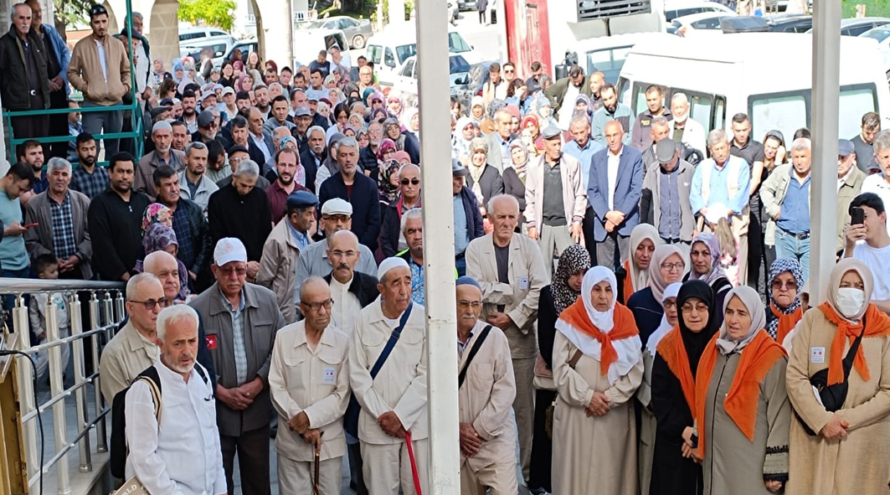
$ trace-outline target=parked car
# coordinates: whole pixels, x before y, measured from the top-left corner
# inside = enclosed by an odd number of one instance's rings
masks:
[[[675,29],[675,34],[682,37],[687,37],[698,32],[708,31],[712,34],[717,33],[722,34],[720,20],[726,17],[736,16],[736,13],[718,12],[705,12],[694,14],[674,19],[671,24]]]
[[[667,23],[671,23],[674,19],[694,14],[712,12],[734,13],[734,11],[720,3],[703,0],[667,0],[665,3],[665,19]]]
[[[460,11],[474,11],[477,9],[476,4],[476,0],[458,0],[458,7]]]
[[[246,61],[250,53],[258,51],[258,42],[256,38],[249,38],[251,39],[242,40],[236,43],[226,52],[224,56],[214,60],[214,67],[221,67],[223,60],[232,60],[232,55],[236,50],[240,50],[242,53],[242,60]]]
[[[867,17],[863,18],[850,18],[841,20],[841,36],[858,36],[873,28],[885,25],[890,24],[890,18],[880,17]],[[812,28],[806,32],[812,33]]]
[[[405,63],[395,77],[392,86],[394,90],[398,90],[403,96],[403,101],[410,106],[414,105],[418,92],[417,55],[407,58]],[[466,90],[470,80],[469,73],[470,65],[460,54],[451,54],[449,57],[449,80],[450,94],[457,95]]]
[[[343,56],[348,59],[350,54],[346,36],[341,30],[320,29],[320,28],[311,30],[297,30],[294,34],[294,46],[301,47],[295,54],[294,67],[298,67],[301,65],[308,65],[317,58],[318,53],[322,50],[327,50],[335,45],[339,47]]]
[[[812,16],[804,14],[779,14],[768,16],[770,28],[770,32],[783,32],[804,33],[812,29],[813,21]]]
[[[483,86],[489,79],[489,66],[496,61],[484,61],[472,65],[469,70],[468,73],[470,79],[467,87],[472,91],[474,95],[482,96]]]
[[[377,76],[381,82],[392,82],[396,74],[408,58],[417,54],[415,24],[411,23],[390,24],[385,31],[376,34],[367,46],[365,57],[374,63]],[[448,34],[449,52],[462,55],[468,62],[473,63],[481,61],[479,56],[454,27],[450,25]]]
[[[886,25],[873,28],[859,35],[859,37],[873,39],[878,43],[879,49],[883,58],[885,70],[889,81],[890,81],[890,25]]]
[[[351,49],[363,49],[367,41],[373,34],[373,29],[369,19],[356,19],[346,16],[336,16],[297,24],[297,29],[310,31],[318,29],[335,30],[341,30],[344,34],[348,44]]]
[[[204,47],[211,47],[214,51],[214,58],[218,57],[227,51],[231,46],[235,44],[235,38],[220,28],[201,26],[191,26],[180,30],[179,35],[180,54],[183,56],[196,52],[200,53]],[[220,55],[215,54],[221,51]]]

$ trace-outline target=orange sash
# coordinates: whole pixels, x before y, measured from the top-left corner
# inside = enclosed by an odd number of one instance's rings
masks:
[[[761,382],[779,359],[785,356],[784,348],[773,340],[765,330],[761,329],[747,346],[742,351],[732,384],[723,402],[725,411],[749,441],[753,441],[755,430]],[[703,458],[705,454],[706,410],[706,398],[718,354],[716,342],[719,332],[710,341],[699,362],[695,387],[695,410],[694,415],[698,425],[699,442],[698,456]]]
[[[798,307],[795,311],[790,314],[784,314],[772,303],[770,303],[770,309],[773,315],[778,319],[778,323],[776,335],[776,342],[782,344],[785,338],[802,318],[802,308]]]
[[[612,345],[612,341],[630,338],[639,334],[636,324],[631,311],[620,303],[615,303],[615,309],[613,315],[614,327],[610,333],[605,333],[596,328],[589,319],[581,297],[574,303],[563,311],[559,318],[573,327],[597,340],[602,346],[600,363],[602,376],[606,376],[611,364],[618,360],[618,354]]]
[[[848,321],[839,316],[826,301],[818,307],[827,319],[838,326],[830,350],[828,374],[828,386],[843,382],[844,377],[843,364],[845,342],[846,338],[852,343],[862,330],[862,324],[853,325]],[[863,337],[878,337],[890,335],[890,317],[878,310],[874,304],[869,304],[865,314],[867,326]],[[861,344],[854,359],[854,367],[866,382],[870,379],[869,371]]]
[[[669,369],[678,379],[681,385],[684,397],[691,412],[695,410],[695,383],[688,357],[682,338],[679,327],[675,326],[672,330],[665,335],[657,347],[657,352],[665,361]]]
[[[631,271],[631,260],[629,259],[624,262],[624,267],[626,274],[623,285],[623,298],[624,304],[627,304],[630,298],[634,293],[634,282]]]

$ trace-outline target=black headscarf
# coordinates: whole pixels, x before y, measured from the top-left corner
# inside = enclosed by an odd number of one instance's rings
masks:
[[[680,312],[678,321],[681,334],[693,376],[697,373],[697,366],[702,355],[712,337],[717,333],[718,329],[716,310],[716,303],[713,291],[709,284],[701,280],[691,280],[683,283],[679,291],[677,299],[678,311]],[[692,332],[686,325],[682,313],[683,303],[692,298],[696,298],[704,302],[708,307],[708,321],[704,329],[699,333]]]

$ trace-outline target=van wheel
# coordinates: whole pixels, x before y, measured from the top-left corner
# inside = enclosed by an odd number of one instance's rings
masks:
[[[365,38],[361,35],[356,35],[352,40],[352,48],[355,49],[360,49],[364,48],[365,42]]]

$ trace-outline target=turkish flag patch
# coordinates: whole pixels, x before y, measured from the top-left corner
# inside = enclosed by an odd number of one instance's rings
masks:
[[[215,350],[217,347],[217,339],[216,335],[208,335],[206,336],[205,337],[206,343],[206,347],[210,350]]]

